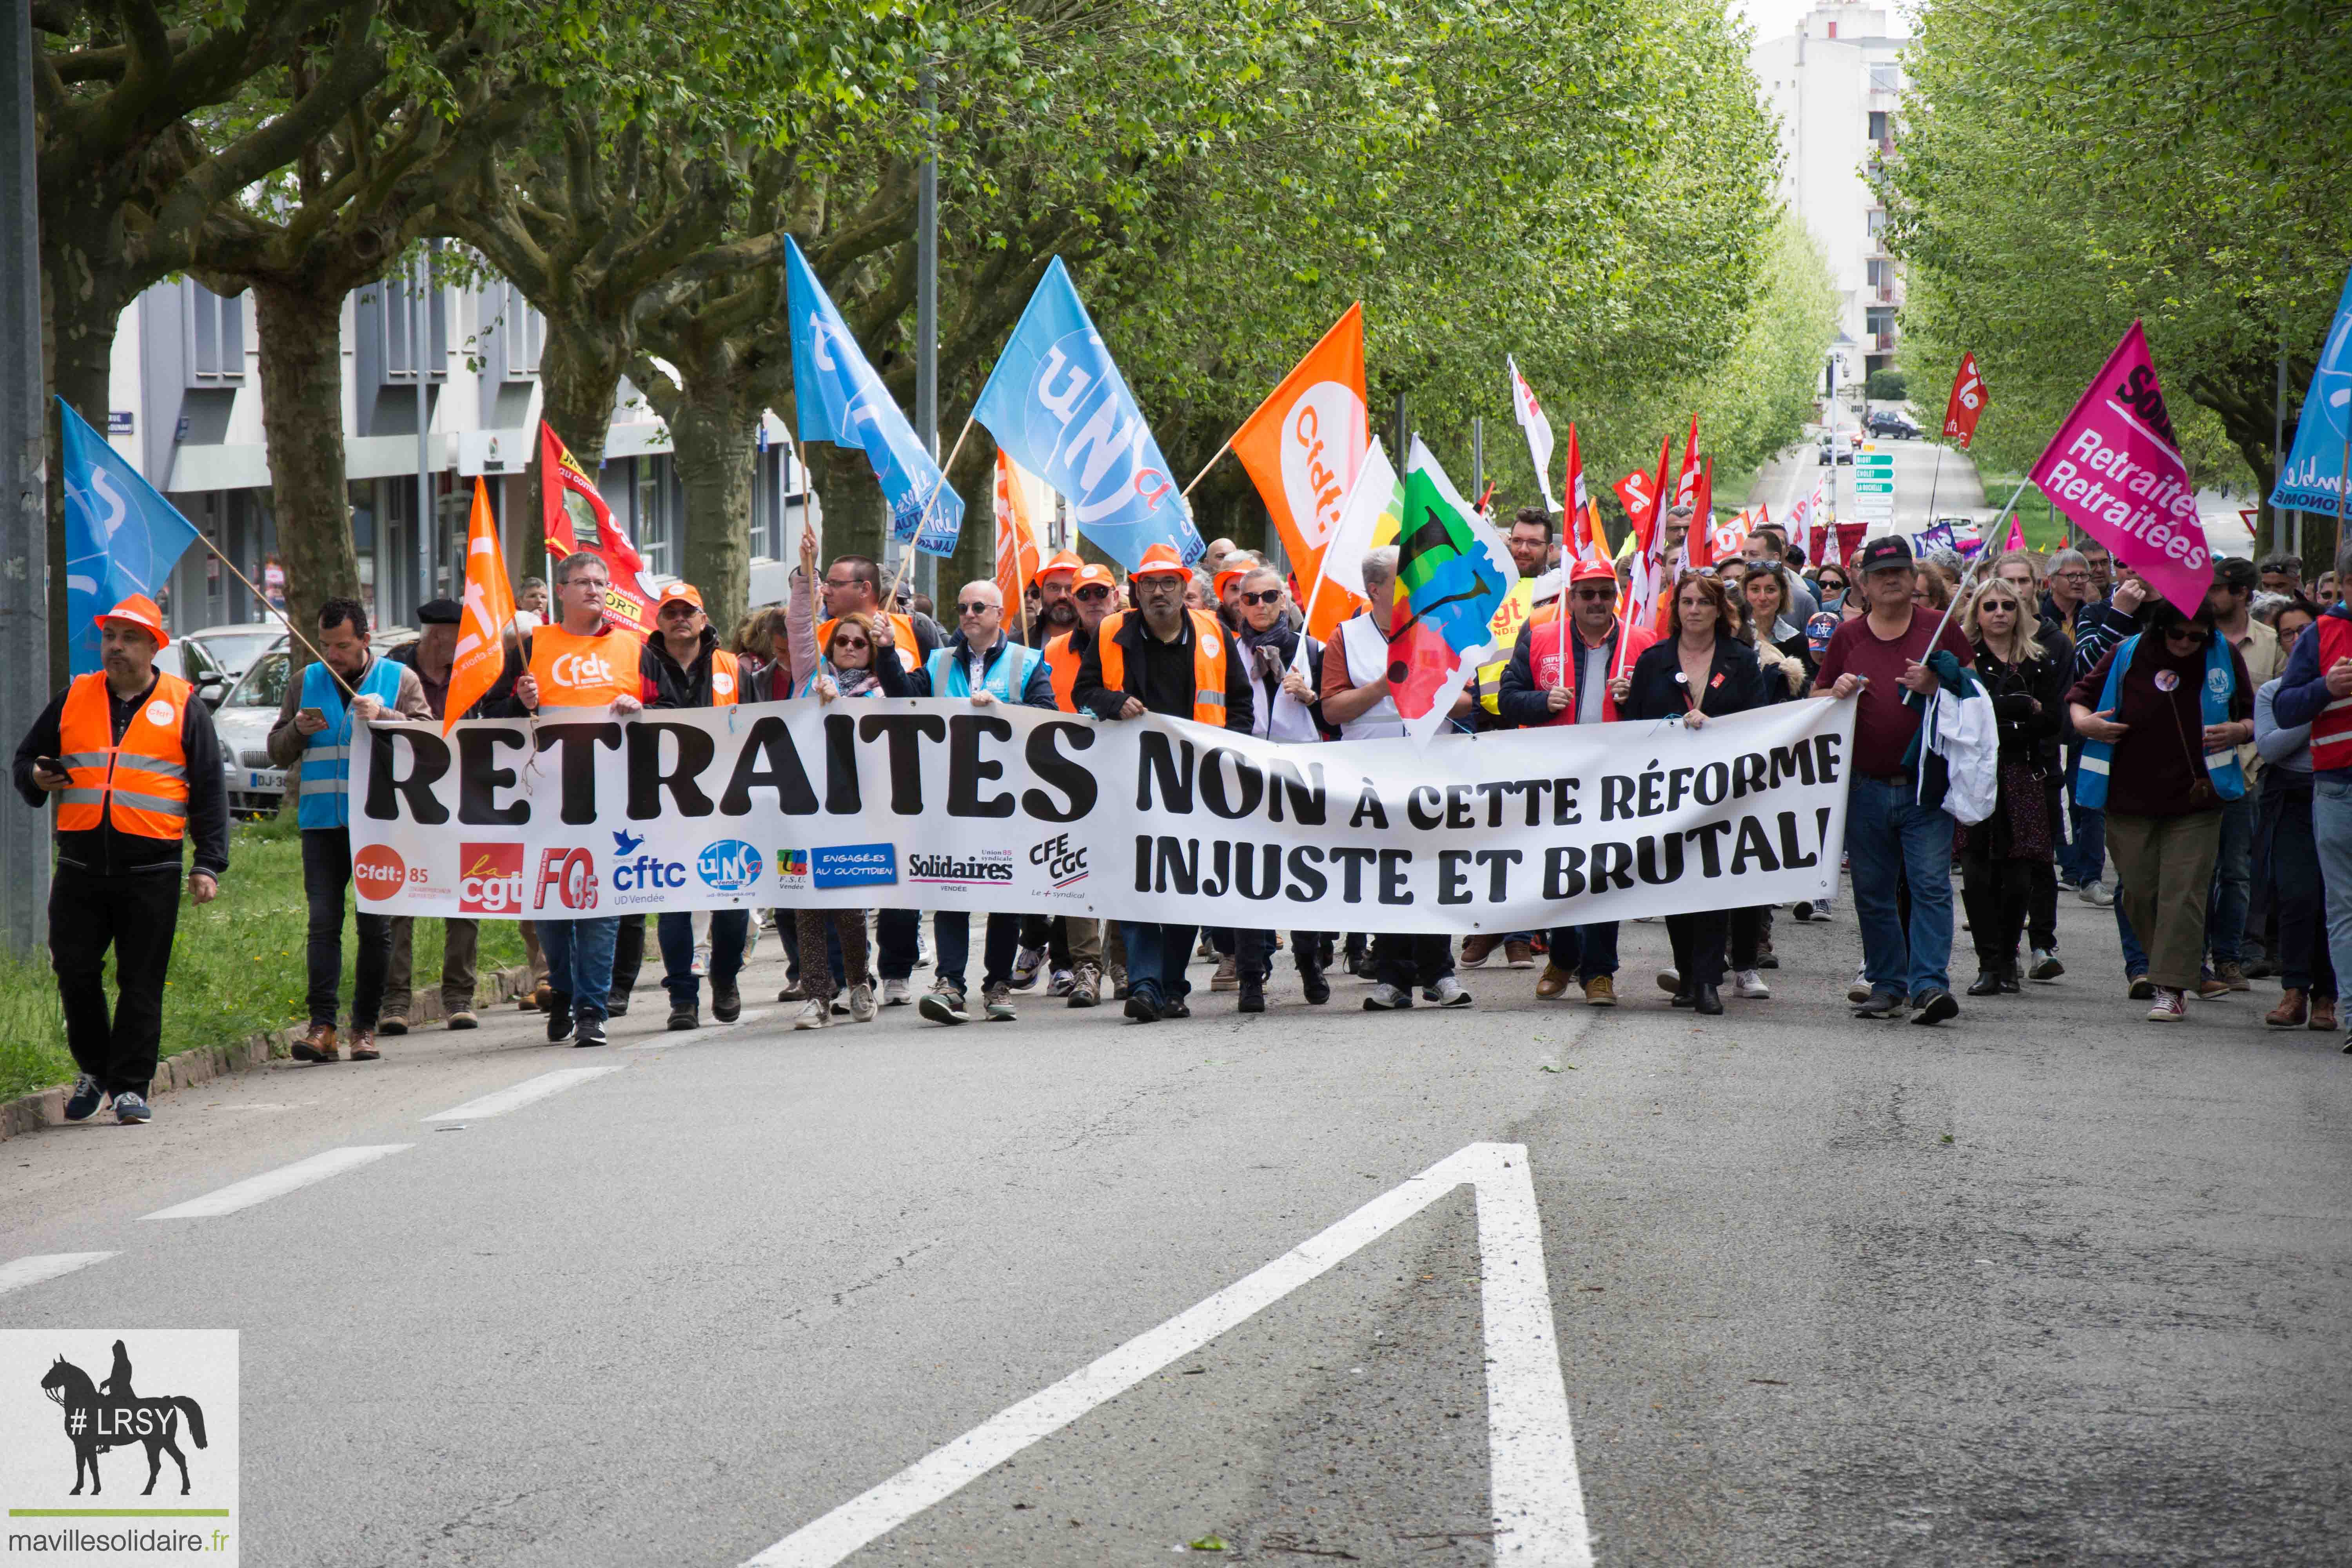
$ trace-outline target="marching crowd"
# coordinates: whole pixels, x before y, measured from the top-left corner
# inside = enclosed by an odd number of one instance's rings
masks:
[[[2296,561],[2218,559],[2205,603],[2185,614],[2094,545],[1977,562],[1880,537],[1843,563],[1812,563],[1770,524],[1751,533],[1741,558],[1677,574],[1656,605],[1628,603],[1628,564],[1567,563],[1547,512],[1521,510],[1507,541],[1532,600],[1513,646],[1461,691],[1447,720],[1458,732],[1673,718],[1692,728],[1759,706],[1823,695],[1857,703],[1843,874],[1860,938],[1853,1015],[1935,1026],[1953,1017],[1954,864],[1976,971],[1966,994],[1990,998],[2063,976],[2055,913],[2063,893],[2114,911],[2126,992],[2159,1023],[2273,975],[2283,990],[2269,1026],[2336,1029],[2336,956],[2352,963],[2352,610],[2336,603],[2335,573],[2305,589]],[[506,674],[464,717],[915,696],[1087,713],[1108,724],[1160,712],[1287,742],[1399,735],[1406,729],[1388,685],[1393,547],[1361,562],[1370,604],[1324,644],[1307,635],[1295,583],[1221,539],[1195,568],[1159,545],[1124,579],[1065,550],[1041,563],[1018,605],[988,579],[963,584],[943,626],[919,596],[887,598],[882,567],[854,554],[821,566],[808,531],[785,604],[756,610],[723,639],[690,584],[664,588],[643,635],[606,618],[606,566],[583,552],[556,563],[551,597],[510,641]],[[1115,1003],[1137,1024],[1189,1016],[1194,959],[1214,955],[1213,989],[1262,1014],[1276,954],[1286,949],[1307,1005],[1328,1004],[1335,967],[1365,981],[1364,1009],[1470,1005],[1462,969],[1535,969],[1535,996],[1618,1005],[1619,931],[1613,921],[1478,937],[1236,929],[988,912],[972,1004],[971,915],[933,912],[924,994],[924,917],[914,910],[772,910],[800,1029],[869,1022],[898,1005],[938,1025],[1013,1018],[1013,994],[1037,988],[1076,1008]],[[227,870],[226,800],[210,718],[184,681],[152,667],[170,637],[153,604],[134,595],[100,618],[104,668],[73,680],[19,743],[12,777],[26,803],[57,808],[51,950],[79,1078],[65,1113],[146,1121],[184,853],[194,843],[188,897],[206,902]],[[309,920],[309,1027],[292,1053],[304,1061],[373,1060],[410,1025],[412,921],[360,908],[348,1024],[341,1021],[353,725],[443,718],[462,607],[445,599],[420,606],[421,639],[388,657],[371,651],[365,606],[337,598],[317,616],[318,658],[288,689],[268,750],[294,781]],[[551,1041],[593,1047],[628,1005],[646,957],[646,915],[525,921],[536,1008]],[[1725,998],[1768,1001],[1777,909],[1759,907],[1666,915],[1673,964],[1655,975],[1672,1007],[1719,1016]],[[739,1018],[742,964],[771,917],[730,910],[653,917],[672,1029],[698,1027],[705,982],[716,1020]],[[1987,695],[1998,725],[1996,809],[1964,827],[1923,787],[1922,706],[1940,688]],[[450,919],[439,985],[449,1027],[475,1027],[475,922]],[[1835,919],[1835,892],[1785,911],[1798,922]],[[1691,514],[1667,513],[1667,557],[1678,560]],[[121,1001],[107,1007],[102,966],[111,946]]]

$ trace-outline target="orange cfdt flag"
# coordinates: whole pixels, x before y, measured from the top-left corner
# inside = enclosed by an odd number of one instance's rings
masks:
[[[1342,514],[1369,445],[1362,316],[1360,302],[1352,305],[1235,433],[1230,445],[1263,498],[1293,571],[1309,591],[1321,571],[1324,550]],[[1318,598],[1310,635],[1327,639],[1357,606],[1350,594],[1328,592]]]
[[[516,604],[484,481],[478,477],[469,522],[463,614],[445,703],[444,733],[498,682],[505,665],[504,633],[514,622]]]

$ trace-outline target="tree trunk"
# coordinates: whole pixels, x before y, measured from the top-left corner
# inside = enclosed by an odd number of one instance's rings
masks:
[[[110,361],[121,305],[110,289],[78,294],[51,282],[49,299],[50,389],[101,434],[108,428],[110,397]],[[47,595],[50,686],[62,686],[70,676],[66,588],[67,563],[63,481],[62,422],[54,402],[44,410],[47,444]]]
[[[352,528],[341,414],[341,314],[344,290],[319,293],[280,283],[257,281],[253,286],[267,449],[272,483],[278,549],[287,569],[288,617],[306,637],[314,636],[320,606],[331,597],[362,597]],[[299,671],[310,659],[309,650],[297,639],[290,646],[291,669]]]
[[[618,334],[599,321],[565,320],[550,315],[541,363],[541,413],[593,481],[601,467],[626,353]],[[523,575],[536,575],[545,554],[544,506],[538,451],[539,431],[530,431],[529,504],[524,518],[509,521],[509,543]]]
[[[748,605],[751,495],[754,467],[753,424],[760,411],[740,407],[730,388],[698,389],[690,384],[670,423],[674,457],[685,495],[684,577],[700,590],[709,619],[725,638]]]

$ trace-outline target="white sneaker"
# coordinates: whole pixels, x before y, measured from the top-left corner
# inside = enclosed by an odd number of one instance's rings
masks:
[[[885,978],[882,984],[881,1001],[884,1006],[898,1006],[910,1005],[912,1001],[911,981],[908,977]]]
[[[1473,999],[1454,975],[1446,975],[1425,992],[1429,999],[1441,1007],[1459,1007],[1472,1005]]]
[[[1671,994],[1679,994],[1681,990],[1681,982],[1678,970],[1671,966],[1657,971],[1654,979],[1659,989]]]
[[[794,1030],[820,1029],[832,1026],[832,1017],[829,1003],[824,999],[811,998],[804,1003],[796,1016],[793,1026]]]
[[[1771,994],[1759,971],[1750,969],[1737,972],[1735,975],[1735,994],[1738,997],[1748,999],[1769,999]]]
[[[2115,901],[2115,892],[2104,883],[2095,882],[2084,885],[2078,891],[2078,897],[2082,901],[2098,907],[2111,907]]]
[[[697,976],[708,975],[711,947],[709,942],[697,942],[694,948],[690,973]]]
[[[864,1024],[875,1021],[878,1012],[871,983],[866,983],[851,987],[849,994],[849,1015],[854,1022]]]
[[[1869,1001],[1873,989],[1864,971],[1858,968],[1853,981],[1848,991],[1849,1001],[1858,1005]]]
[[[1377,983],[1366,995],[1362,1004],[1365,1010],[1385,1011],[1409,1009],[1412,1005],[1412,997],[1410,992],[1384,983]]]

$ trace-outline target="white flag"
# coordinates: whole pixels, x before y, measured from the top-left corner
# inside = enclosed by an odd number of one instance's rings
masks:
[[[1559,510],[1550,488],[1549,471],[1555,440],[1549,421],[1528,384],[1517,370],[1514,356],[1506,356],[1517,421],[1527,437],[1532,462],[1548,510],[1556,516]]]

